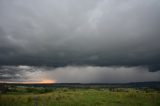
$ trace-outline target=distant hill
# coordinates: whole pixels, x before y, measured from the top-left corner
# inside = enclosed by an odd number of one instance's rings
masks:
[[[103,88],[107,87],[122,88],[149,88],[160,89],[160,81],[154,81],[150,82],[139,82],[123,83],[54,83],[42,84],[36,83],[32,84],[14,83],[0,83],[0,85],[5,85],[3,84],[8,85],[22,86],[31,87],[50,87],[54,88],[63,87],[76,88],[80,87],[78,88],[85,88],[100,87],[105,87]]]

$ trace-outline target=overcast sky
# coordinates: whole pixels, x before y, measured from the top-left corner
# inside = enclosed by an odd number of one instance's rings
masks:
[[[36,79],[35,75],[39,76],[39,72],[46,73],[44,78],[55,80],[58,82],[116,82],[141,81],[160,81],[160,38],[160,0],[0,0],[0,81],[33,81]],[[28,69],[22,69],[21,66],[30,68]],[[32,78],[28,77],[32,73],[34,75]],[[113,77],[118,76],[117,79]]]

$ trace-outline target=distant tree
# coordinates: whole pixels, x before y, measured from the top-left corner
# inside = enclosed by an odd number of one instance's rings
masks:
[[[1,83],[0,86],[0,93],[7,93],[9,90],[9,86],[7,84],[3,83]]]

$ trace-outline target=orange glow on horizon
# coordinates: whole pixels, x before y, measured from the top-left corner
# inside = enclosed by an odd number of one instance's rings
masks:
[[[56,81],[54,80],[45,79],[47,80],[43,80],[39,83],[56,83]]]
[[[56,80],[46,79],[45,79],[41,81],[26,82],[2,82],[5,83],[13,83],[26,84],[49,84],[56,83]]]

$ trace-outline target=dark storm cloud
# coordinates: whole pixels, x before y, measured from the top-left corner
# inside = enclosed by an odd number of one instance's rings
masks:
[[[0,3],[0,65],[17,65],[21,64],[26,65],[50,65],[59,67],[69,65],[82,65],[105,66],[142,66],[149,67],[150,71],[156,71],[160,69],[160,41],[159,43],[160,35],[160,1],[158,0],[86,0],[60,0],[28,0],[24,1],[20,0],[1,0]]]

